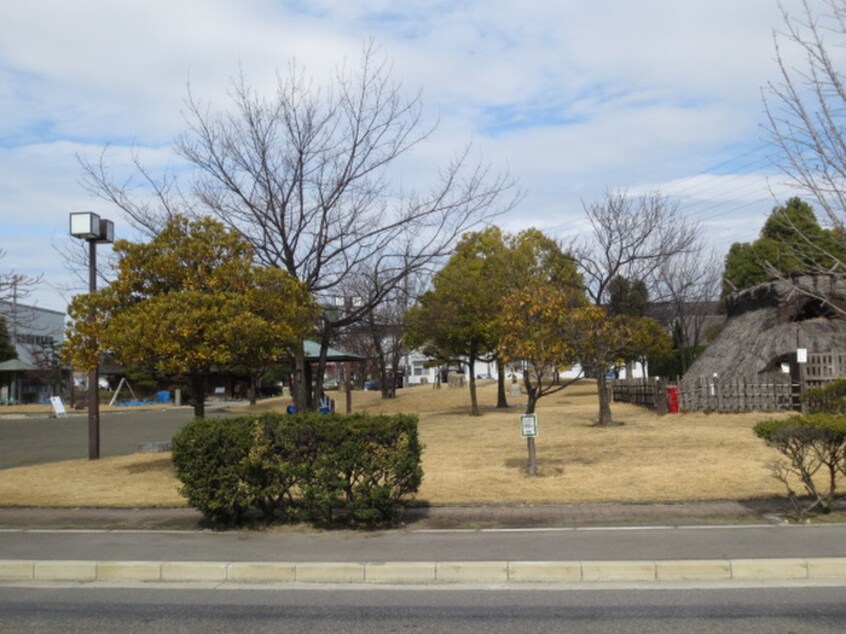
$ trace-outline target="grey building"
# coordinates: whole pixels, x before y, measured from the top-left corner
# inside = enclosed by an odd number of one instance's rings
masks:
[[[10,385],[0,388],[0,403],[9,402],[45,402],[63,381],[58,355],[64,337],[65,313],[22,304],[0,301],[0,315],[4,318],[10,339],[14,343],[17,354],[17,363],[5,363],[16,368],[11,371],[12,381]]]

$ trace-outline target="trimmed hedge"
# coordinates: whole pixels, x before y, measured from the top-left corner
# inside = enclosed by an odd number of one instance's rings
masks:
[[[846,416],[823,413],[797,415],[781,420],[767,420],[756,424],[753,430],[756,435],[778,451],[786,460],[772,465],[774,476],[785,484],[789,497],[799,520],[811,512],[830,513],[837,491],[839,477],[846,474]],[[804,507],[793,487],[794,482],[800,483],[810,501]]]
[[[229,419],[198,419],[188,423],[173,439],[173,462],[186,499],[215,525],[233,525],[258,512],[267,521],[305,519],[324,525],[345,521],[354,525],[375,525],[395,522],[401,516],[404,498],[417,491],[422,480],[421,453],[416,417],[409,415],[386,416],[301,414],[297,415],[266,414],[257,416]]]

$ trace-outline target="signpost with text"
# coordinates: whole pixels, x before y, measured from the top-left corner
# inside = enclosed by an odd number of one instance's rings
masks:
[[[537,471],[537,465],[535,439],[538,435],[538,424],[537,415],[533,413],[531,414],[524,414],[520,416],[521,430],[521,436],[527,439],[527,443],[529,456],[529,462],[527,474],[532,477],[536,475]]]

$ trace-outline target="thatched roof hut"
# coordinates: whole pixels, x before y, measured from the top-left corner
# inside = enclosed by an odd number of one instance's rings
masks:
[[[717,376],[721,379],[733,377],[753,378],[762,374],[782,371],[782,363],[789,363],[793,374],[797,348],[805,348],[809,353],[846,351],[846,282],[831,276],[802,276],[790,281],[777,280],[758,285],[734,294],[727,299],[727,320],[719,336],[692,365],[685,375],[684,380]]]

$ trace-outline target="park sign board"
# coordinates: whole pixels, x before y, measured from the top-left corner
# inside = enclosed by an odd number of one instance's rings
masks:
[[[520,416],[521,428],[521,435],[525,438],[534,438],[538,436],[538,422],[536,414],[532,413],[533,414],[524,414]]]
[[[53,412],[56,417],[66,417],[67,415],[65,407],[61,396],[51,396],[50,399],[51,405]]]

